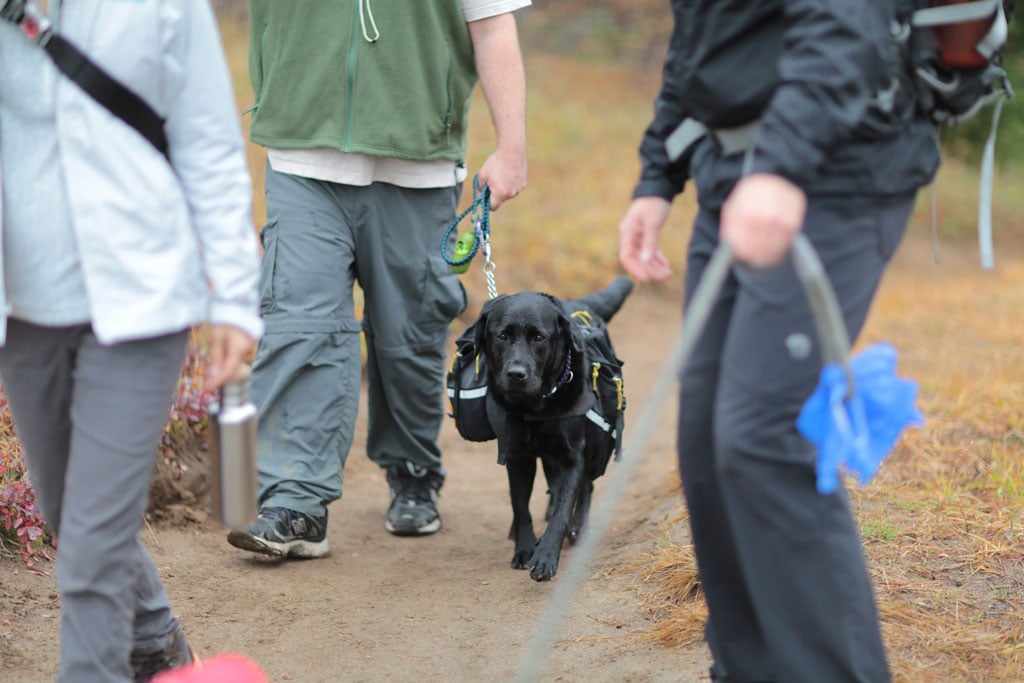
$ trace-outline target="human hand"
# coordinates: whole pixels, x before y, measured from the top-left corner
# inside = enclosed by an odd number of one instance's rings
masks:
[[[496,210],[507,200],[517,196],[527,185],[527,163],[525,154],[513,153],[506,153],[500,149],[490,155],[481,168],[478,174],[480,186],[487,185],[490,192],[490,210]]]
[[[671,203],[661,197],[647,196],[634,199],[619,225],[619,259],[627,272],[641,282],[667,279],[671,274],[671,269],[665,256],[658,248],[659,235],[671,208]]]
[[[770,268],[779,264],[791,247],[794,239],[802,228],[806,211],[806,194],[797,186],[779,175],[760,173],[746,176],[740,179],[723,205],[720,218],[720,235],[723,242],[729,245],[736,260],[754,268]]]
[[[208,391],[216,391],[235,375],[242,362],[246,360],[255,348],[257,343],[255,339],[239,328],[225,324],[218,324],[211,327],[209,336],[210,362],[207,369],[205,386]]]

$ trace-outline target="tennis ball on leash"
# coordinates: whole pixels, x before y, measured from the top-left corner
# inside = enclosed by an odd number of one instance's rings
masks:
[[[451,266],[452,271],[457,274],[463,274],[468,270],[471,260],[466,258],[472,253],[476,243],[476,234],[475,230],[467,230],[460,234],[454,249],[452,260],[457,262],[466,259],[465,263]]]

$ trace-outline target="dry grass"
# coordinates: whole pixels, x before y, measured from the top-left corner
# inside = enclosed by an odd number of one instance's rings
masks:
[[[1024,297],[1024,266],[1012,248],[1020,244],[1021,214],[1011,208],[1016,198],[997,191],[1002,219],[997,226],[997,271],[983,272],[962,232],[941,238],[942,262],[932,261],[927,209],[921,210],[884,284],[860,345],[887,339],[901,351],[899,373],[918,381],[926,426],[906,433],[873,482],[863,488],[851,484],[852,499],[863,535],[896,681],[1022,681],[1024,677],[1024,446],[1024,319],[1020,314]],[[670,538],[641,563],[637,589],[660,619],[648,638],[678,646],[698,641],[705,608],[695,591],[696,573],[687,537]],[[952,163],[939,178],[940,195],[953,213],[974,211],[970,171]],[[668,527],[679,537],[676,525],[686,514],[682,504]],[[1019,177],[1007,173],[1006,188]]]
[[[942,263],[931,261],[928,193],[924,193],[909,236],[884,284],[861,343],[887,339],[900,350],[900,373],[919,381],[925,427],[908,432],[870,485],[852,492],[877,590],[884,633],[897,681],[1024,681],[1024,572],[1022,565],[1024,490],[1024,385],[1021,374],[1024,367],[1024,264],[1014,251],[1024,242],[1024,197],[1016,191],[1021,174],[1002,170],[996,184],[996,273],[981,271],[972,245],[977,196],[976,169],[948,162],[937,183]],[[618,270],[616,226],[638,172],[637,141],[652,112],[658,69],[649,67],[645,73],[536,54],[528,56],[530,188],[493,217],[494,259],[499,290],[546,289],[562,295],[577,295],[607,282]],[[683,505],[665,523],[657,550],[636,562],[637,589],[658,621],[647,637],[676,648],[699,641],[705,613],[686,529]],[[662,243],[672,263],[682,263],[694,208],[692,192],[679,199]],[[246,75],[244,27],[226,23],[223,31],[238,89],[240,110],[252,100]],[[471,122],[469,170],[478,169],[493,145],[487,110],[478,92]],[[486,292],[479,260],[463,278],[471,298],[469,314],[476,312]],[[263,150],[249,147],[256,189],[262,188]],[[265,209],[257,190],[253,221],[260,226]],[[677,297],[679,273],[665,288]]]

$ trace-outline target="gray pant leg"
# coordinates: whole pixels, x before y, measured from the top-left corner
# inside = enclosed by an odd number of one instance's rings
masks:
[[[718,352],[706,343],[685,371],[681,390],[680,465],[694,530],[694,540],[710,610],[709,643],[726,681],[888,681],[889,675],[861,541],[844,492],[824,497],[815,490],[814,448],[795,431],[795,417],[817,382],[821,359],[814,344],[807,355],[802,340],[817,341],[810,309],[789,264],[770,272],[741,271],[710,324]],[[884,268],[903,234],[913,199],[810,203],[805,229],[829,272],[852,337],[859,334]],[[716,217],[702,212],[695,238],[696,251],[706,250]]]
[[[144,514],[157,445],[168,414],[184,356],[187,332],[110,346],[100,346],[87,326],[48,329],[10,320],[7,345],[0,351],[0,369],[18,434],[23,443],[29,473],[38,494],[44,518],[58,536],[57,581],[62,598],[60,681],[84,682],[130,679],[129,652],[154,649],[177,625],[155,570],[137,536]]]
[[[444,476],[437,438],[444,416],[444,385],[446,350],[451,322],[466,308],[466,297],[460,281],[440,255],[441,238],[456,214],[457,189],[404,189],[380,182],[367,188],[357,188],[367,221],[358,229],[358,276],[365,293],[364,329],[367,343],[368,427],[367,453],[372,460],[384,468],[405,460]]]
[[[276,506],[321,515],[326,504],[341,497],[343,468],[351,446],[358,408],[361,369],[360,328],[354,314],[355,247],[352,229],[354,210],[338,201],[331,184],[275,172],[268,167],[266,178],[267,222],[261,233],[264,250],[261,269],[261,307],[267,330],[259,345],[253,369],[250,395],[260,410],[258,447],[260,506]]]
[[[724,284],[714,308],[681,376],[678,430],[679,467],[702,588],[709,607],[709,617],[705,627],[705,637],[715,663],[716,676],[722,679],[748,682],[773,680],[767,650],[741,567],[735,541],[727,517],[722,493],[714,466],[712,428],[722,360],[721,354],[738,288],[736,277],[730,276]],[[718,242],[717,216],[703,210],[698,216],[688,251],[685,288],[688,302]],[[727,668],[731,677],[724,676]]]

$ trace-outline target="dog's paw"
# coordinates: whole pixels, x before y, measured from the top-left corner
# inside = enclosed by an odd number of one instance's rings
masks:
[[[546,581],[550,580],[557,574],[558,562],[557,557],[545,559],[539,556],[535,553],[533,560],[530,565],[530,577],[536,581]]]
[[[511,567],[515,569],[526,569],[530,568],[530,563],[533,556],[533,548],[528,549],[516,549],[511,562]]]

